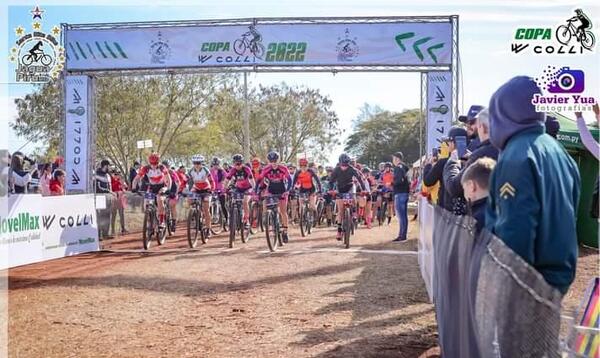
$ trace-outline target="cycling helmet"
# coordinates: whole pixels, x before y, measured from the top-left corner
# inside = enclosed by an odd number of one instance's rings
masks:
[[[304,158],[299,159],[299,163],[298,161],[299,166],[307,166],[308,164],[308,160]]]
[[[221,164],[220,163],[220,159],[217,157],[213,157],[212,160],[211,164],[216,166],[217,165]]]
[[[372,171],[367,167],[363,167],[365,168],[362,168],[362,173],[367,174],[368,174]]]
[[[268,153],[267,158],[269,162],[273,163],[278,161],[280,157],[279,153],[275,151],[272,151]]]
[[[582,13],[582,9],[576,9],[575,11],[577,14],[581,14]]]
[[[158,153],[153,153],[149,155],[148,159],[148,163],[152,165],[158,165],[160,161],[160,157]]]
[[[232,158],[233,163],[236,164],[242,164],[244,161],[244,159],[242,155],[240,154],[235,154]]]
[[[167,168],[171,167],[170,166],[170,164],[168,160],[164,160],[160,163]]]
[[[390,168],[392,167],[392,163],[390,162],[386,162],[384,166],[386,168]]]
[[[205,161],[205,157],[199,154],[197,154],[192,157],[192,163],[198,163],[203,164]]]
[[[350,163],[351,159],[346,153],[342,153],[339,157],[339,162],[340,164],[344,164],[348,165]]]

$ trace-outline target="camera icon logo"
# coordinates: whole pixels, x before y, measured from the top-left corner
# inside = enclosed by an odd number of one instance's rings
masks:
[[[544,88],[550,93],[554,93],[558,94],[565,93],[582,93],[585,88],[585,76],[583,70],[572,69],[569,67],[563,67],[557,70],[555,66],[548,66],[541,77],[542,78],[535,79],[539,87]]]

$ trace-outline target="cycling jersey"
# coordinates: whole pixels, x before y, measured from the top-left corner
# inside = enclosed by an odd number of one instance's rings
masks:
[[[162,165],[153,168],[150,166],[141,167],[137,176],[139,178],[147,178],[150,185],[164,185],[166,182],[165,178],[170,175],[167,169]]]
[[[178,170],[176,173],[177,173],[179,180],[179,188],[178,193],[181,193],[187,185],[188,179],[187,175],[185,173]]]
[[[235,167],[232,167],[226,178],[229,180],[234,179],[236,189],[243,191],[250,189],[252,186],[250,182],[253,178],[252,174],[251,169],[244,165],[239,170]]]
[[[326,192],[327,192],[331,189],[329,183],[329,175],[325,175],[320,178],[320,181],[322,185],[322,189],[321,191],[325,193]]]
[[[391,172],[383,172],[381,176],[381,180],[382,184],[386,187],[391,187],[393,184],[394,177],[393,172],[389,171]]]
[[[267,189],[269,193],[277,195],[283,194],[291,188],[292,184],[292,179],[289,171],[286,166],[269,164],[269,165],[265,167],[261,173],[261,182],[266,181],[267,185]]]
[[[335,168],[330,177],[330,186],[337,185],[337,189],[339,193],[347,193],[352,192],[354,185],[354,178],[356,178],[361,188],[361,190],[365,191],[365,186],[363,180],[358,172],[354,167],[350,166],[345,170],[342,170],[338,164]]]
[[[214,188],[217,191],[223,191],[224,188],[223,183],[226,178],[227,174],[224,169],[220,168],[211,168],[211,170],[210,171],[215,185]]]
[[[190,183],[189,183],[191,191],[207,191],[212,189],[213,179],[211,173],[206,167],[202,167],[198,170],[192,168],[188,174],[190,178]]]
[[[262,169],[259,167],[257,168],[252,168],[252,173],[255,180],[257,181],[261,180],[261,173]]]
[[[315,188],[314,183],[316,181],[318,190],[321,191],[321,183],[318,177],[313,170],[309,169],[305,171],[297,171],[294,176],[293,181],[293,186],[299,185],[301,190],[313,190],[313,192]]]

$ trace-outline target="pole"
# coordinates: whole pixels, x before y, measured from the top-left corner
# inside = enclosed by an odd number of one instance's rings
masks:
[[[250,129],[249,122],[248,99],[247,76],[247,72],[244,72],[244,98],[243,121],[244,143],[244,156],[246,160],[250,160]]]

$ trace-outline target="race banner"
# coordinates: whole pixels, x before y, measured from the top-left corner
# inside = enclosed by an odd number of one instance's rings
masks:
[[[67,193],[72,193],[76,192],[83,193],[87,190],[89,177],[88,162],[88,137],[90,116],[88,102],[88,96],[89,76],[66,76],[65,85],[65,102],[66,106],[65,115],[65,162],[66,174],[65,185]]]
[[[95,207],[94,194],[85,194],[83,195],[76,195],[45,197],[42,202],[45,208],[42,219],[42,231],[43,253],[44,260],[64,257],[97,250],[99,249],[97,218]]]
[[[0,262],[0,269],[4,269],[25,264],[43,261],[42,240],[41,232],[42,224],[42,196],[38,194],[30,194],[26,195],[12,195],[7,198],[8,206],[6,211],[2,210],[4,215],[0,216],[0,256],[2,259]]]
[[[111,28],[65,28],[66,71],[105,70],[118,70],[176,68],[255,66],[259,67],[278,66],[292,67],[299,66],[450,66],[452,56],[452,24],[450,20],[441,22],[407,21],[399,18],[398,22],[364,23],[314,23],[274,24],[270,23],[251,25],[202,25]]]
[[[452,118],[452,110],[453,106],[452,99],[452,72],[431,72],[427,74],[427,106],[426,110],[427,118],[427,144],[426,151],[427,155],[431,155],[433,148],[439,148],[442,138],[446,136],[451,126]]]

